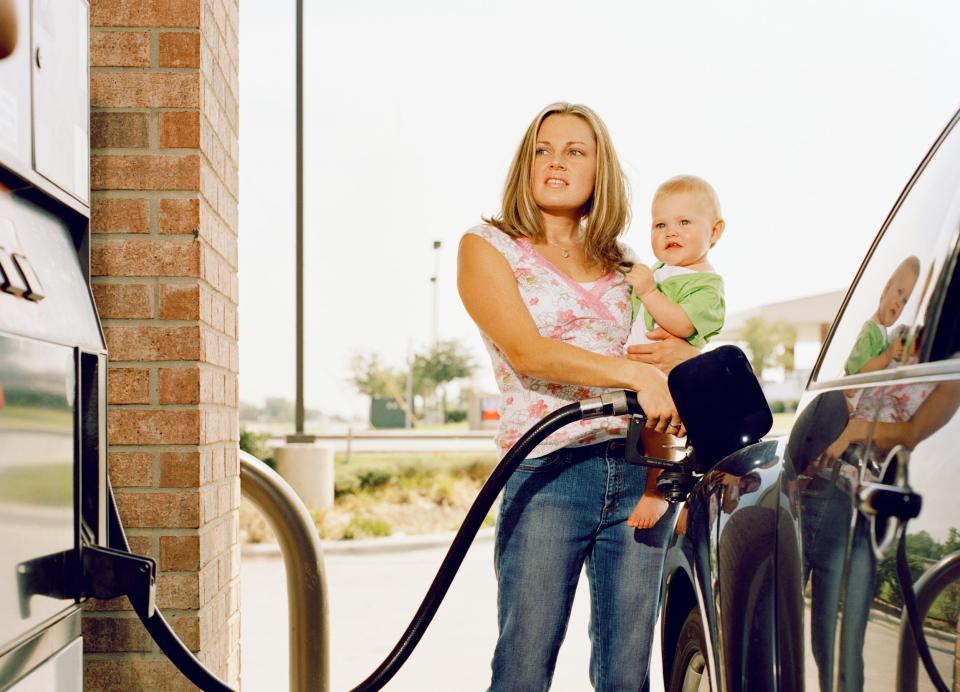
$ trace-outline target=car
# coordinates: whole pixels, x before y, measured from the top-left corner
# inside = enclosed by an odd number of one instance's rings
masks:
[[[907,183],[870,247],[830,329],[797,408],[797,417],[788,435],[761,440],[729,455],[701,476],[686,500],[683,519],[667,550],[662,587],[661,636],[665,688],[671,690],[881,690],[960,689],[960,650],[957,646],[960,577],[960,241],[960,112],[956,113]]]

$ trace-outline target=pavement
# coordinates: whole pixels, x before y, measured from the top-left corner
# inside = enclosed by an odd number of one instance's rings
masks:
[[[331,639],[331,691],[349,690],[368,676],[394,646],[419,605],[445,554],[453,534],[346,542],[324,546]],[[492,529],[479,533],[435,618],[416,650],[386,689],[396,692],[415,692],[485,690],[489,682],[489,665],[497,635]],[[241,679],[244,690],[288,690],[287,605],[283,562],[275,548],[245,546],[241,565],[242,641]],[[552,692],[581,692],[592,689],[588,678],[589,646],[588,636],[589,604],[586,579],[582,576],[566,636],[558,660]]]

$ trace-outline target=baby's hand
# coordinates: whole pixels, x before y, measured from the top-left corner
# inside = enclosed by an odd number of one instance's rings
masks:
[[[651,291],[656,290],[656,284],[652,270],[647,266],[638,262],[624,275],[633,288],[637,296],[642,297]]]
[[[632,512],[627,521],[627,525],[633,528],[642,529],[652,528],[666,512],[668,505],[665,499],[658,495],[644,494],[639,501]]]

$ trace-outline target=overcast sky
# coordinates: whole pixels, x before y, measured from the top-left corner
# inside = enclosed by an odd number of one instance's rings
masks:
[[[959,2],[727,2],[641,3],[634,0],[579,2],[354,0],[305,4],[306,402],[328,414],[363,414],[367,403],[347,383],[351,353],[378,351],[386,362],[400,366],[410,349],[424,348],[431,340],[433,262],[438,262],[439,337],[462,339],[480,364],[478,385],[492,388],[488,357],[455,292],[456,247],[462,232],[499,208],[500,192],[510,160],[530,119],[547,103],[563,99],[588,104],[605,119],[633,189],[633,223],[623,238],[649,260],[649,198],[660,181],[679,173],[695,173],[715,184],[728,228],[710,258],[726,282],[728,313],[770,302],[846,287],[874,234],[925,151],[960,104]],[[240,42],[240,303],[241,399],[251,402],[295,394],[294,202],[294,1],[242,4]]]

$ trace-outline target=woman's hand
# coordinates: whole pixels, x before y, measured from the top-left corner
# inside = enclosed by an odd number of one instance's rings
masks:
[[[627,355],[629,359],[655,366],[664,373],[669,373],[676,365],[700,354],[699,349],[691,345],[685,340],[674,336],[662,328],[658,328],[653,331],[647,333],[647,337],[654,340],[654,343],[627,345]]]
[[[851,419],[842,433],[826,450],[826,454],[830,457],[837,459],[842,455],[851,444],[858,441],[866,441],[871,427],[871,421],[860,419]]]
[[[686,430],[681,421],[669,391],[665,375],[654,367],[641,363],[630,363],[636,370],[632,379],[631,387],[637,392],[638,400],[646,417],[645,427],[653,429],[659,432],[682,437],[686,435]]]

